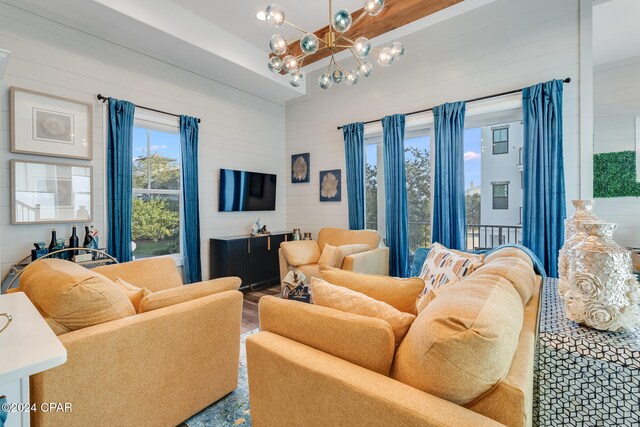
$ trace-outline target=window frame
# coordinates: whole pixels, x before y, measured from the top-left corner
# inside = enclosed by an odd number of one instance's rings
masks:
[[[494,155],[509,154],[509,127],[499,127],[497,128],[492,128],[492,154]],[[506,130],[506,140],[496,140],[496,132],[501,132]],[[505,151],[496,151],[497,144],[504,144],[505,148]]]
[[[137,128],[146,130],[147,144],[147,157],[151,153],[151,130],[175,134],[178,136],[179,149],[177,162],[180,174],[179,188],[174,190],[168,189],[151,189],[151,162],[147,161],[147,189],[134,188],[132,182],[132,197],[139,195],[178,195],[179,211],[179,252],[170,254],[149,256],[135,259],[147,259],[162,256],[168,256],[173,258],[177,266],[183,266],[183,245],[184,219],[183,217],[184,207],[182,179],[183,179],[180,140],[180,129],[178,119],[168,118],[163,115],[157,115],[146,111],[134,112],[134,129]],[[132,155],[132,160],[136,158]]]
[[[509,182],[492,182],[492,210],[509,210]],[[496,187],[506,187],[506,196],[496,197]],[[505,207],[496,207],[496,199],[502,199],[506,200]]]

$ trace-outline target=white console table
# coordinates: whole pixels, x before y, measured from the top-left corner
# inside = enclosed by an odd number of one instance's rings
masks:
[[[67,351],[24,293],[17,292],[0,296],[0,312],[9,313],[13,319],[7,329],[0,333],[0,397],[5,396],[7,403],[18,403],[23,408],[29,404],[29,376],[50,369],[66,362],[67,356]],[[30,423],[30,414],[28,410],[20,412],[9,412],[4,427],[28,427]],[[0,318],[0,329],[4,322],[4,318]]]

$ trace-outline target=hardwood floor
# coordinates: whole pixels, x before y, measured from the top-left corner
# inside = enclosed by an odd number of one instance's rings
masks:
[[[273,295],[280,294],[281,290],[279,282],[278,284],[252,291],[248,290],[244,291],[244,298],[241,333],[245,333],[258,327],[258,303],[260,298],[267,295]]]

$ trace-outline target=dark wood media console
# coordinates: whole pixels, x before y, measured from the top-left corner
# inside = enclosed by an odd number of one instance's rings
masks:
[[[281,242],[292,240],[292,234],[284,232],[261,236],[234,236],[214,238],[210,239],[210,279],[236,275],[242,279],[241,289],[250,288],[256,285],[267,284],[278,281],[280,277],[279,268],[278,251]]]

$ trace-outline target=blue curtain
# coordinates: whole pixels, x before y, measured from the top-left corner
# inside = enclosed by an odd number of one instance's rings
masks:
[[[109,114],[107,128],[108,137],[107,144],[107,211],[108,231],[107,248],[109,253],[121,262],[126,262],[132,259],[131,243],[132,239],[132,163],[133,151],[132,146],[135,105],[130,102],[109,98]]]
[[[432,242],[437,242],[449,248],[464,250],[466,246],[465,238],[466,224],[464,182],[464,128],[465,102],[456,102],[441,105],[434,108],[435,147],[434,200],[432,232]]]
[[[194,283],[202,280],[201,265],[199,209],[198,176],[198,142],[199,126],[197,118],[181,115],[180,120],[181,153],[182,161],[183,216],[182,248],[183,252],[183,275],[185,283]]]
[[[354,123],[343,126],[343,133],[345,145],[346,174],[347,180],[348,207],[349,215],[349,228],[352,230],[361,230],[366,228],[365,221],[365,190],[364,127],[364,123]]]
[[[408,277],[410,271],[409,256],[408,221],[404,150],[405,115],[398,114],[382,118],[383,134],[384,173],[386,218],[386,243],[390,250],[390,275],[400,277]]]
[[[542,261],[549,277],[557,277],[557,261],[558,253],[564,242],[564,220],[566,216],[563,153],[562,99],[563,83],[560,79],[523,88],[524,145],[523,236],[523,245],[529,248]]]

